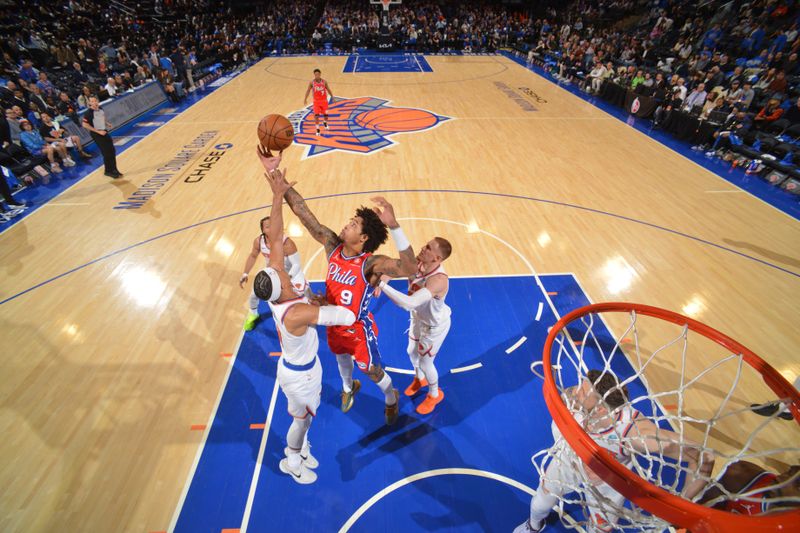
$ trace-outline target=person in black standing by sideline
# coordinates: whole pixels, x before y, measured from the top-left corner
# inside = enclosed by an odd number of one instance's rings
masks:
[[[109,130],[113,125],[106,120],[105,112],[100,108],[98,97],[92,95],[89,99],[89,108],[84,115],[82,120],[82,124],[85,129],[89,130],[91,136],[99,148],[103,158],[105,167],[105,175],[112,178],[118,178],[122,177],[122,173],[117,169],[115,148]]]

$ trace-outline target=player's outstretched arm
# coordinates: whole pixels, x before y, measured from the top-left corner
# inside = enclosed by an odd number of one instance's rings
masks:
[[[248,280],[249,274],[257,259],[259,254],[259,238],[256,238],[253,243],[250,254],[247,257],[243,272],[240,278],[239,283],[240,287],[244,289],[244,283]]]
[[[267,236],[271,243],[282,243],[283,239],[283,224],[282,209],[284,196],[286,192],[292,185],[285,180],[286,170],[282,172],[273,166],[277,167],[273,158],[268,157],[270,154],[259,144],[258,151],[259,158],[266,169],[265,176],[267,181],[273,193],[273,197],[270,216],[270,225]],[[284,263],[284,250],[282,245],[273,245],[271,251],[269,262],[269,266],[277,270],[282,270]]]
[[[687,462],[686,477],[681,495],[688,500],[693,500],[707,485],[712,475],[714,464],[714,455],[708,451],[703,451],[701,446],[675,432],[661,428],[650,420],[643,419],[636,422],[628,436],[634,448],[641,453],[666,456],[678,461]]]
[[[378,284],[381,275],[386,275],[392,278],[401,277],[408,277],[415,274],[417,265],[413,248],[405,236],[396,219],[393,207],[384,197],[375,197],[371,199],[378,205],[374,209],[383,223],[387,225],[399,252],[399,258],[395,259],[384,255],[373,255],[367,261],[365,268],[371,275],[370,283],[374,285]]]
[[[307,90],[304,97],[304,107],[307,103],[308,97],[312,89],[312,83],[309,83]]]
[[[300,255],[296,245],[291,238],[287,238],[283,246],[283,252],[288,261],[291,266],[289,271],[287,272],[291,278],[300,272],[302,268]]]
[[[325,87],[329,95],[331,103],[333,100],[334,96],[331,89],[330,88],[327,81],[325,81]]]
[[[447,289],[447,280],[446,276],[437,274],[428,279],[425,287],[417,291],[411,295],[407,295],[399,291],[388,285],[389,277],[384,275],[381,279],[379,286],[383,293],[395,304],[407,311],[411,311],[418,308],[432,299],[441,296]]]
[[[300,220],[313,237],[324,246],[328,256],[341,242],[335,232],[329,228],[321,224],[310,210],[301,195],[292,187],[285,193],[285,198],[289,206],[293,212]]]
[[[355,317],[354,313],[345,307],[326,305],[320,306],[309,304],[295,304],[289,309],[284,318],[284,323],[290,333],[297,336],[302,335],[305,331],[307,327],[315,325],[330,326],[347,326],[352,325],[355,321]]]

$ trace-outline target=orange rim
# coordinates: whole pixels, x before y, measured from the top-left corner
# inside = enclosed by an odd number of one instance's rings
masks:
[[[712,340],[734,353],[742,354],[744,361],[763,376],[764,382],[780,398],[790,398],[789,407],[795,421],[800,425],[800,395],[788,381],[764,360],[735,340],[711,327],[685,316],[652,306],[621,302],[611,302],[589,305],[575,310],[564,316],[553,326],[545,342],[543,354],[544,398],[555,423],[566,440],[585,464],[616,490],[638,506],[674,525],[689,529],[694,533],[711,532],[740,532],[787,531],[794,530],[800,522],[800,509],[763,516],[744,516],[705,507],[672,494],[645,480],[621,464],[606,450],[598,445],[578,424],[561,397],[552,374],[551,349],[557,335],[575,320],[592,313],[631,312],[664,320],[683,326]]]

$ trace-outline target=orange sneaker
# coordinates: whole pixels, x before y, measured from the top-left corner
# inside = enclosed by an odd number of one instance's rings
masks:
[[[444,397],[442,389],[439,389],[439,393],[437,397],[433,397],[428,394],[420,405],[416,409],[417,413],[424,415],[430,414],[434,409],[437,404],[443,401]]]
[[[411,384],[407,388],[404,393],[408,397],[415,395],[422,387],[428,386],[428,383],[426,379],[420,380],[415,377]]]

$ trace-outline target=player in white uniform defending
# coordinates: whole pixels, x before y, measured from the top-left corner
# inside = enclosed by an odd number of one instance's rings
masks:
[[[281,471],[291,476],[297,483],[304,484],[312,483],[318,478],[312,470],[319,464],[311,454],[307,436],[311,422],[320,404],[322,369],[317,354],[319,341],[314,325],[335,326],[348,326],[354,324],[355,316],[349,309],[338,306],[321,306],[312,304],[306,295],[298,296],[292,281],[284,268],[283,248],[276,247],[270,256],[268,266],[254,277],[254,291],[258,298],[269,302],[280,338],[282,354],[278,363],[277,380],[288,401],[288,412],[294,418],[287,435],[286,458],[281,460],[279,466]],[[259,149],[259,156],[267,172],[267,179],[273,192],[272,221],[268,235],[270,242],[281,242],[283,230],[282,212],[283,196],[291,186],[282,177],[286,174],[276,169],[280,160]]]
[[[283,242],[284,269],[288,274],[298,294],[303,294],[308,286],[301,265],[301,259],[295,243],[289,237],[284,235]],[[263,255],[267,264],[269,264],[271,248],[268,236],[270,225],[270,216],[260,219],[261,234],[254,239],[251,251],[247,257],[244,269],[239,281],[240,287],[243,288],[248,279],[249,274],[257,259],[259,254]],[[255,328],[258,317],[258,299],[252,291],[248,300],[249,312],[244,324],[244,330],[249,331]]]
[[[565,390],[565,400],[576,419],[597,444],[605,448],[623,465],[629,465],[632,460],[625,448],[626,444],[637,452],[665,456],[687,463],[687,472],[682,492],[684,498],[691,500],[701,492],[708,482],[714,465],[714,456],[709,452],[700,452],[700,446],[672,431],[661,428],[632,407],[629,402],[627,387],[621,386],[613,374],[591,369],[579,385]],[[575,469],[575,461],[580,461],[561,435],[553,421],[552,430],[555,442],[552,448],[552,456],[531,503],[529,520],[514,529],[514,533],[535,533],[544,530],[544,521],[561,497],[583,483],[581,473]],[[590,514],[590,530],[607,532],[614,530],[618,517],[606,514],[593,491],[585,491]],[[608,500],[618,509],[626,499],[584,465],[589,480],[603,499]]]
[[[438,385],[438,373],[434,364],[434,360],[445,339],[450,328],[451,309],[444,301],[449,288],[449,280],[441,263],[450,256],[452,249],[451,245],[447,240],[436,236],[424,246],[417,256],[418,270],[414,277],[409,277],[408,295],[403,294],[388,285],[389,276],[382,276],[380,286],[383,293],[396,304],[410,312],[409,340],[407,351],[415,372],[414,380],[405,391],[406,396],[414,396],[424,385],[429,387],[427,396],[416,409],[419,414],[429,414],[444,398],[444,394]]]

